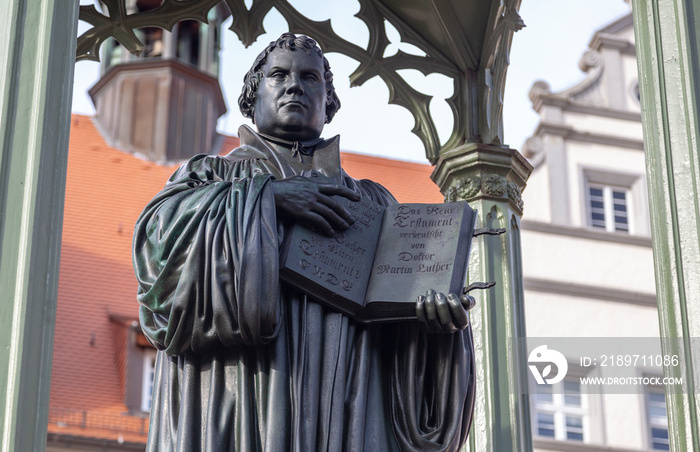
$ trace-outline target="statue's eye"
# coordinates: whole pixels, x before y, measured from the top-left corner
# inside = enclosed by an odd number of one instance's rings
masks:
[[[314,82],[318,80],[318,78],[315,74],[309,73],[308,73],[304,75],[304,80],[312,82]]]
[[[280,72],[273,72],[273,73],[268,75],[268,77],[274,80],[278,80],[277,81],[285,79],[284,78],[284,73]]]

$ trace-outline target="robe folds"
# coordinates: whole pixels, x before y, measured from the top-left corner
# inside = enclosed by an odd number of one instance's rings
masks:
[[[428,334],[412,322],[363,325],[322,305],[278,279],[279,251],[285,235],[285,223],[277,220],[271,183],[274,178],[292,177],[300,172],[251,129],[241,129],[241,146],[226,157],[196,156],[180,168],[145,209],[135,226],[133,263],[139,284],[140,321],[144,334],[158,350],[147,451],[457,451],[467,438],[474,401],[473,348],[470,329],[453,334]],[[337,139],[328,146],[331,151],[314,153],[314,169],[334,177],[347,187],[384,205],[396,202],[384,188],[367,180],[359,181],[324,168],[337,152]]]

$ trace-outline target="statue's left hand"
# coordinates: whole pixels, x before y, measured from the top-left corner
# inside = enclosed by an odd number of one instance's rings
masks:
[[[468,295],[459,296],[453,293],[446,295],[440,292],[436,292],[431,289],[426,292],[426,295],[419,296],[416,303],[416,311],[418,322],[424,326],[430,333],[453,333],[465,329],[469,324],[469,319],[468,310],[473,306],[474,302],[473,298]]]

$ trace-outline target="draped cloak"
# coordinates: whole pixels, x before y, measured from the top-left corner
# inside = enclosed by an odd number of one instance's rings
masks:
[[[467,438],[474,401],[473,348],[470,329],[452,334],[428,334],[412,322],[364,325],[321,305],[308,296],[278,280],[279,252],[286,225],[276,217],[271,181],[299,174],[298,166],[274,150],[271,144],[247,127],[240,129],[241,146],[225,157],[197,155],[177,170],[140,216],[135,228],[133,261],[139,285],[140,321],[144,334],[158,350],[147,451],[457,451]],[[382,186],[367,180],[354,180],[340,169],[337,138],[323,142],[313,155],[312,167],[364,196],[386,205],[396,201]]]

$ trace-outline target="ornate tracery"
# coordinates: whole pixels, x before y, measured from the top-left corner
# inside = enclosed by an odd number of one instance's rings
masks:
[[[111,36],[133,54],[140,54],[145,49],[134,30],[144,27],[159,27],[169,31],[181,20],[207,21],[207,13],[222,1],[231,12],[233,19],[231,27],[243,44],[248,46],[264,33],[263,20],[273,8],[283,16],[292,32],[307,34],[316,40],[325,52],[337,52],[358,61],[358,65],[350,77],[351,85],[358,86],[378,75],[389,88],[389,103],[402,106],[412,114],[415,122],[412,132],[420,138],[425,148],[427,159],[434,165],[442,152],[468,142],[502,144],[502,100],[512,34],[524,25],[517,12],[520,0],[509,0],[473,2],[472,13],[481,12],[486,25],[482,34],[466,31],[477,37],[471,42],[449,33],[469,25],[456,23],[451,2],[447,0],[430,0],[424,5],[437,23],[444,27],[443,35],[437,41],[445,43],[444,47],[435,45],[435,40],[417,31],[415,25],[397,12],[402,10],[390,0],[359,0],[361,10],[355,15],[365,23],[369,31],[369,41],[365,49],[335,34],[329,19],[321,22],[311,20],[300,13],[286,0],[254,0],[248,9],[243,0],[163,0],[160,6],[144,12],[128,13],[126,0],[103,0],[105,15],[92,5],[80,6],[80,19],[93,26],[78,38],[77,60],[99,60],[99,47]],[[453,81],[453,96],[447,100],[453,113],[454,125],[450,137],[441,145],[429,107],[432,97],[416,90],[397,72],[404,69],[415,69],[426,75],[437,73],[446,76]],[[413,45],[425,52],[424,56],[408,54],[400,51],[386,58],[383,53],[390,43],[383,22],[389,21],[398,31],[402,41]]]

